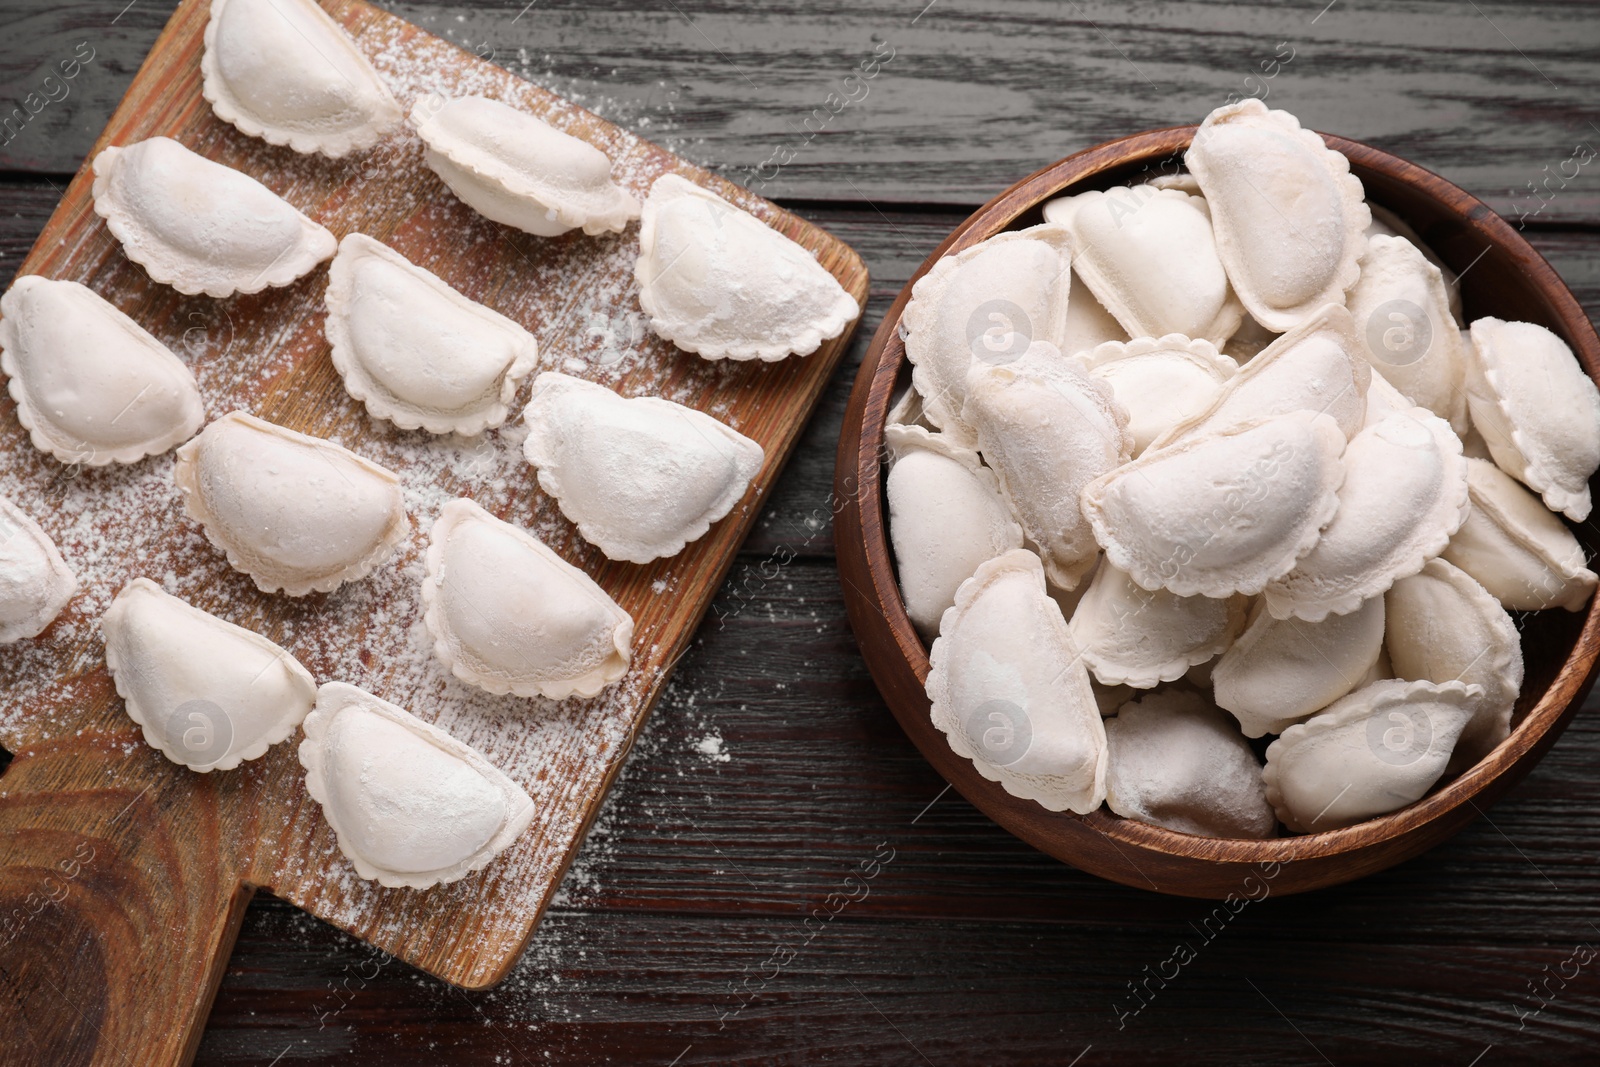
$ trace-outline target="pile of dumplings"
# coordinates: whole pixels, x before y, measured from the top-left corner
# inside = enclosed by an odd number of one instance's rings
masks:
[[[1081,815],[1099,809],[1193,835],[1253,839],[1342,828],[1407,806],[1505,741],[1525,672],[1514,611],[1583,610],[1598,581],[1564,518],[1581,523],[1591,510],[1588,480],[1600,464],[1600,393],[1562,340],[1541,325],[1482,317],[1463,329],[1455,278],[1399,219],[1367,203],[1346,159],[1290,115],[1249,99],[1211,112],[1185,154],[1186,171],[1048,201],[1043,224],[998,235],[939,261],[915,286],[901,326],[913,384],[893,404],[886,429],[890,533],[905,610],[929,647],[931,717],[955,752],[1013,795]]]
[[[209,421],[194,373],[153,335],[86,285],[24,275],[0,299],[0,365],[32,444],[65,465],[133,464],[176,449],[172,491],[213,547],[263,592],[293,597],[332,592],[385,566],[413,533],[400,474],[335,443],[235,410]],[[125,585],[102,618],[107,665],[128,712],[152,747],[196,772],[229,771],[301,730],[306,783],[359,875],[385,885],[427,889],[485,867],[531,824],[531,797],[478,752],[379,696],[336,681],[320,685],[285,648],[190,605],[142,576]],[[472,437],[504,424],[542,356],[527,329],[366,233],[334,234],[256,180],[163,136],[103,150],[94,160],[93,205],[130,260],[176,291],[222,298],[295,283],[329,259],[325,331],[332,363],[352,400],[400,430]],[[806,249],[732,204],[675,173],[656,179],[643,205],[615,180],[605,152],[497,99],[429,95],[409,112],[427,164],[454,196],[488,219],[540,236],[619,234],[638,219],[640,302],[657,335],[708,360],[777,360],[814,351],[859,317],[859,305]],[[761,445],[709,415],[659,397],[628,397],[574,376],[548,371],[533,376],[524,451],[542,489],[607,558],[641,564],[676,555],[739,505],[768,459]],[[446,504],[433,522],[418,596],[435,657],[457,677],[492,694],[550,698],[594,697],[629,670],[635,621],[600,584],[536,537],[464,497]],[[336,158],[369,149],[398,127],[405,112],[371,62],[313,0],[213,0],[201,64],[205,97],[222,120],[271,144]],[[73,569],[36,520],[0,497],[0,645],[40,636],[80,591]]]

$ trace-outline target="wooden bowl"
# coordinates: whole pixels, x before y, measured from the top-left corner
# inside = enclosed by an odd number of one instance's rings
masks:
[[[899,326],[914,283],[940,259],[1004,231],[1042,222],[1041,204],[1054,196],[1135,181],[1174,168],[1198,127],[1188,126],[1146,132],[1094,147],[1041,170],[1009,188],[961,224],[922,265],[891,307],[864,358],[847,411],[837,459],[835,537],[846,606],[865,659],[890,709],[929,762],[971,802],[1011,833],[1052,856],[1112,881],[1169,894],[1217,899],[1304,891],[1354,880],[1417,855],[1458,831],[1525,775],[1559,735],[1593,683],[1600,644],[1600,611],[1593,600],[1582,614],[1558,609],[1519,616],[1527,674],[1508,739],[1477,765],[1410,807],[1347,828],[1265,841],[1225,840],[1193,836],[1118,817],[1103,808],[1086,816],[1051,812],[981,777],[932,724],[924,685],[929,669],[927,651],[906,614],[897,584],[885,517],[883,431],[892,397],[910,378]],[[1429,171],[1357,142],[1323,134],[1326,143],[1346,156],[1372,202],[1388,208],[1411,226],[1462,279],[1462,300],[1469,320],[1487,315],[1542,324],[1563,337],[1592,379],[1600,375],[1600,341],[1580,305],[1552,268],[1510,225],[1478,199]],[[1587,524],[1575,532],[1592,557],[1600,536]]]

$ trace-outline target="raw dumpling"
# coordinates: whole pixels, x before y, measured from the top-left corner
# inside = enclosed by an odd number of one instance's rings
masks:
[[[352,397],[364,402],[370,414],[409,430],[421,427],[432,433],[475,435],[505,422],[519,384],[537,365],[538,350],[535,339],[515,321],[469,299],[389,247],[365,235],[354,232],[344,238],[330,269],[325,330],[332,352],[332,360]]]
[[[1236,375],[1239,367],[1232,359],[1219,353],[1211,342],[1171,333],[1161,338],[1141,337],[1125,343],[1107,342],[1081,357],[1093,376],[1110,384],[1119,403],[1129,411],[1134,458],[1143,453],[1162,433],[1210,408],[1226,382]]]
[[[1503,607],[1470,576],[1442,559],[1434,559],[1417,574],[1396,583],[1386,596],[1387,626],[1386,646],[1396,677],[1437,682],[1459,681],[1476,687],[1479,693],[1471,703],[1472,719],[1462,733],[1449,769],[1459,771],[1478,761],[1508,736],[1511,716],[1524,679],[1524,664],[1517,627]]]
[[[1064,226],[1049,224],[1001,234],[939,261],[913,287],[913,296],[903,315],[906,354],[913,367],[913,382],[924,399],[928,418],[956,443],[970,448],[975,440],[973,430],[962,417],[970,368],[1017,363],[1034,343],[1062,340],[1068,316],[1070,237]]]
[[[1576,361],[1570,348],[1550,330],[1534,324],[1483,318],[1472,323],[1468,379],[1469,405],[1474,426],[1480,431],[1497,465],[1541,494],[1551,510],[1563,512],[1576,523],[1586,519],[1592,506],[1587,482],[1600,465],[1600,391]]]
[[[1359,279],[1346,298],[1361,343],[1358,348],[1376,370],[1413,403],[1429,409],[1448,421],[1459,434],[1468,427],[1465,386],[1466,360],[1441,272],[1406,238],[1378,235],[1368,239]]]
[[[1031,350],[1047,349],[1048,372],[1029,366],[973,364],[967,383],[963,420],[976,430],[978,450],[999,478],[1002,491],[1027,536],[1037,545],[1051,583],[1071,590],[1093,564],[1097,553],[1096,542],[1078,502],[1082,486],[1128,460],[1133,442],[1127,431],[1127,414],[1115,400],[1110,387],[1091,378],[1045,343],[1037,341]]]
[[[1359,342],[1349,312],[1340,305],[1327,305],[1263,349],[1230,380],[1208,408],[1169,429],[1150,445],[1155,450],[1187,437],[1220,432],[1247,421],[1298,410],[1314,411],[1330,415],[1349,439],[1364,425],[1367,395],[1373,374],[1367,361],[1357,353]]]
[[[7,499],[0,495],[0,646],[38,636],[55,621],[79,590],[78,582],[50,537],[29,517]]]
[[[1509,610],[1537,610],[1559,606],[1571,611],[1581,610],[1596,589],[1597,575],[1588,568],[1584,550],[1568,528],[1529,491],[1489,461],[1466,459],[1471,508],[1467,518],[1441,556],[1471,576]]]
[[[1382,653],[1385,629],[1385,600],[1378,595],[1348,614],[1329,614],[1319,622],[1274,618],[1261,601],[1256,603],[1244,633],[1216,661],[1211,676],[1216,704],[1234,715],[1247,738],[1282,733],[1286,727],[1314,713],[1367,682]]]
[[[936,637],[943,613],[954,604],[957,589],[984,562],[1023,545],[1022,531],[1008,510],[993,471],[983,466],[975,452],[952,445],[943,435],[930,433],[920,427],[888,426],[885,439],[894,459],[885,483],[890,515],[889,529],[901,592],[908,615],[926,642]]]
[[[1108,744],[1107,806],[1118,815],[1185,833],[1217,838],[1263,839],[1276,836],[1277,819],[1267,799],[1258,759],[1231,720],[1196,693],[1168,689],[1125,704],[1104,724]]]
[[[208,539],[226,554],[232,567],[250,576],[264,593],[282,591],[291,596],[331,591],[344,583],[366,577],[392,554],[411,529],[396,474],[327,440],[299,433],[236,410],[210,424],[201,434],[178,451],[174,476],[188,514],[202,524]]]
[[[418,102],[409,116],[426,148],[426,162],[456,196],[486,218],[540,236],[557,236],[580,226],[586,234],[619,233],[641,213],[638,200],[613,181],[611,160],[598,148],[506,103],[476,95],[444,100],[436,94]]]
[[[10,378],[9,390],[17,405],[17,419],[31,431],[32,444],[64,463],[93,466],[133,462],[167,450],[192,436],[204,422],[203,404],[193,373],[167,348],[113,305],[78,283],[29,275],[18,278],[0,301],[0,366]]]
[[[1259,99],[1251,98],[1213,110],[1204,120],[1184,158],[1200,185],[1210,210],[1218,251],[1236,293],[1255,320],[1275,331],[1285,332],[1326,303],[1344,303],[1344,292],[1356,282],[1370,217],[1359,180],[1350,173],[1348,160],[1286,111],[1268,109]]]
[[[231,769],[265,754],[270,747],[288,738],[311,710],[318,694],[314,679],[292,655],[266,638],[206,613],[167,593],[148,578],[138,578],[124,587],[102,618],[107,664],[130,718],[142,727],[146,742],[173,761],[200,772]]]
[[[307,154],[319,152],[332,158],[370,147],[403,117],[400,105],[353,41],[313,0],[212,0],[202,59],[203,93],[218,116],[248,135]]]
[[[1466,463],[1460,453],[1460,442],[1446,422],[1423,407],[1412,407],[1408,413],[1395,412],[1354,436],[1344,452],[1345,479],[1338,493],[1339,507],[1317,542],[1289,573],[1269,583],[1263,592],[1271,614],[1282,619],[1292,615],[1317,622],[1330,613],[1347,613],[1388,589],[1398,579],[1415,573],[1444,549],[1469,512]]]
[[[1386,680],[1357,690],[1303,723],[1291,726],[1268,747],[1264,777],[1268,798],[1285,826],[1301,834],[1336,829],[1400,809],[1420,799],[1439,779],[1472,712],[1472,702],[1481,691],[1456,680],[1439,685],[1420,681]]]
[[[1145,186],[1088,192],[1075,196],[1067,224],[1072,236],[1072,268],[1131,337],[1157,337],[1172,333],[1206,340],[1217,346],[1237,330],[1244,312],[1232,292],[1217,250],[1205,201],[1178,190],[1159,190]]]
[[[446,503],[432,530],[422,590],[426,624],[439,659],[460,679],[497,695],[544,696],[558,701],[572,695],[592,697],[621,678],[629,666],[634,620],[588,575],[565,561],[529,532],[495,517],[467,498]]]
[[[654,182],[644,207],[635,273],[641,305],[658,336],[707,359],[777,361],[791,354],[807,355],[841,332],[862,313],[859,305],[810,251],[747,212],[677,174],[665,174]]]
[[[1130,340],[1128,334],[1087,288],[1075,273],[1071,280],[1067,302],[1067,309],[1060,350],[1064,354],[1071,356],[1090,351],[1107,342]]]
[[[1244,424],[1224,433],[1192,438],[1166,449],[1154,450],[1090,483],[1082,492],[1082,509],[1109,561],[1146,589],[1165,588],[1178,595],[1224,597],[1239,593],[1253,595],[1289,570],[1309,550],[1338,507],[1337,491],[1345,475],[1340,460],[1346,437],[1330,415],[1297,411]]]
[[[538,481],[585,538],[611,558],[642,564],[675,554],[703,535],[741,500],[765,460],[762,447],[708,414],[656,397],[624,398],[604,386],[556,372],[544,372],[535,379],[532,398],[524,413],[529,432],[524,446],[527,459],[538,470]]]
[[[1207,661],[1224,651],[1243,625],[1244,603],[1240,598],[1179,597],[1165,590],[1146,591],[1134,583],[1125,572],[1103,562],[1069,620],[1070,633],[1095,678],[1104,685],[1125,684],[1144,689],[1183,677],[1190,667]]]
[[[1429,263],[1439,270],[1446,287],[1452,318],[1458,324],[1463,322],[1461,309],[1460,288],[1457,276],[1420,237],[1412,227],[1386,208],[1369,200],[1367,205],[1372,218],[1365,232],[1369,242],[1375,236],[1399,237],[1408,241],[1423,254]]]
[[[107,147],[94,158],[93,204],[130,259],[144,267],[152,279],[190,295],[203,293],[218,298],[290,285],[336,252],[334,236],[250,176],[204,158],[170,138],[156,137],[125,147]]]
[[[978,772],[1016,797],[1035,800],[1048,810],[1087,813],[1099,807],[1106,795],[1107,749],[1105,731],[1087,671],[1058,608],[1046,593],[1043,567],[1035,554],[1021,548],[984,563],[960,588],[931,649],[927,686],[933,724],[944,733],[956,755],[972,760]]]
[[[306,790],[319,803],[343,853],[362,878],[387,886],[421,889],[458,880],[488,865],[526,830],[533,819],[533,802],[526,792],[477,751],[395,705],[353,686],[335,682],[321,686],[314,710],[306,719],[298,757],[306,772]]]

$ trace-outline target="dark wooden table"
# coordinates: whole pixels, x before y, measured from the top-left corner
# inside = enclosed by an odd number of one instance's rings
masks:
[[[473,995],[442,985],[265,896],[252,907],[199,1049],[200,1064],[385,1063],[516,1064],[1111,1064],[1600,1063],[1600,703],[1583,713],[1532,776],[1467,832],[1419,860],[1345,888],[1253,903],[1237,913],[1099,882],[1030,850],[981,817],[926,766],[882,706],[847,627],[832,558],[830,489],[835,438],[855,367],[848,360],[525,959],[500,989]],[[975,206],[1020,176],[1085,146],[1137,129],[1194,121],[1231,93],[1262,95],[1315,127],[1372,142],[1450,177],[1521,225],[1593,313],[1600,309],[1600,10],[1594,3],[1269,3],[704,0],[413,0],[390,9],[800,212],[856,246],[874,273],[873,303],[854,345],[856,357],[913,267]],[[0,148],[0,278],[13,274],[171,10],[168,0],[6,0],[0,3],[0,118],[32,92],[57,96]],[[821,926],[803,920],[861,870],[871,891]],[[83,41],[95,54],[66,92],[43,77]],[[879,73],[864,83],[843,81],[876,53]]]

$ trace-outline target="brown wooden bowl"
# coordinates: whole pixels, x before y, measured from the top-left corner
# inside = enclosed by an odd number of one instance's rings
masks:
[[[1055,196],[1139,180],[1180,162],[1197,126],[1143,132],[1080,152],[1017,182],[962,223],[920,267],[889,310],[864,359],[847,410],[837,458],[835,539],[847,610],[868,666],[896,719],[931,764],[971,802],[1014,835],[1058,859],[1115,882],[1170,894],[1210,898],[1298,892],[1346,882],[1412,858],[1460,830],[1528,772],[1559,736],[1594,681],[1600,644],[1600,609],[1593,600],[1582,614],[1558,609],[1519,616],[1527,674],[1508,739],[1471,769],[1407,808],[1347,828],[1265,841],[1225,840],[1188,835],[1116,816],[1103,808],[1086,816],[1051,812],[983,778],[932,724],[924,685],[929,669],[927,651],[906,614],[897,583],[885,520],[883,431],[892,396],[910,377],[899,326],[914,283],[940,259],[1001,232],[1042,222],[1041,203]],[[1427,170],[1361,143],[1323,134],[1326,143],[1346,156],[1370,199],[1401,217],[1462,279],[1462,297],[1468,320],[1488,315],[1543,324],[1563,338],[1590,376],[1600,381],[1600,341],[1576,299],[1545,260],[1509,224],[1478,199]],[[1574,532],[1592,557],[1600,537],[1588,523]]]

